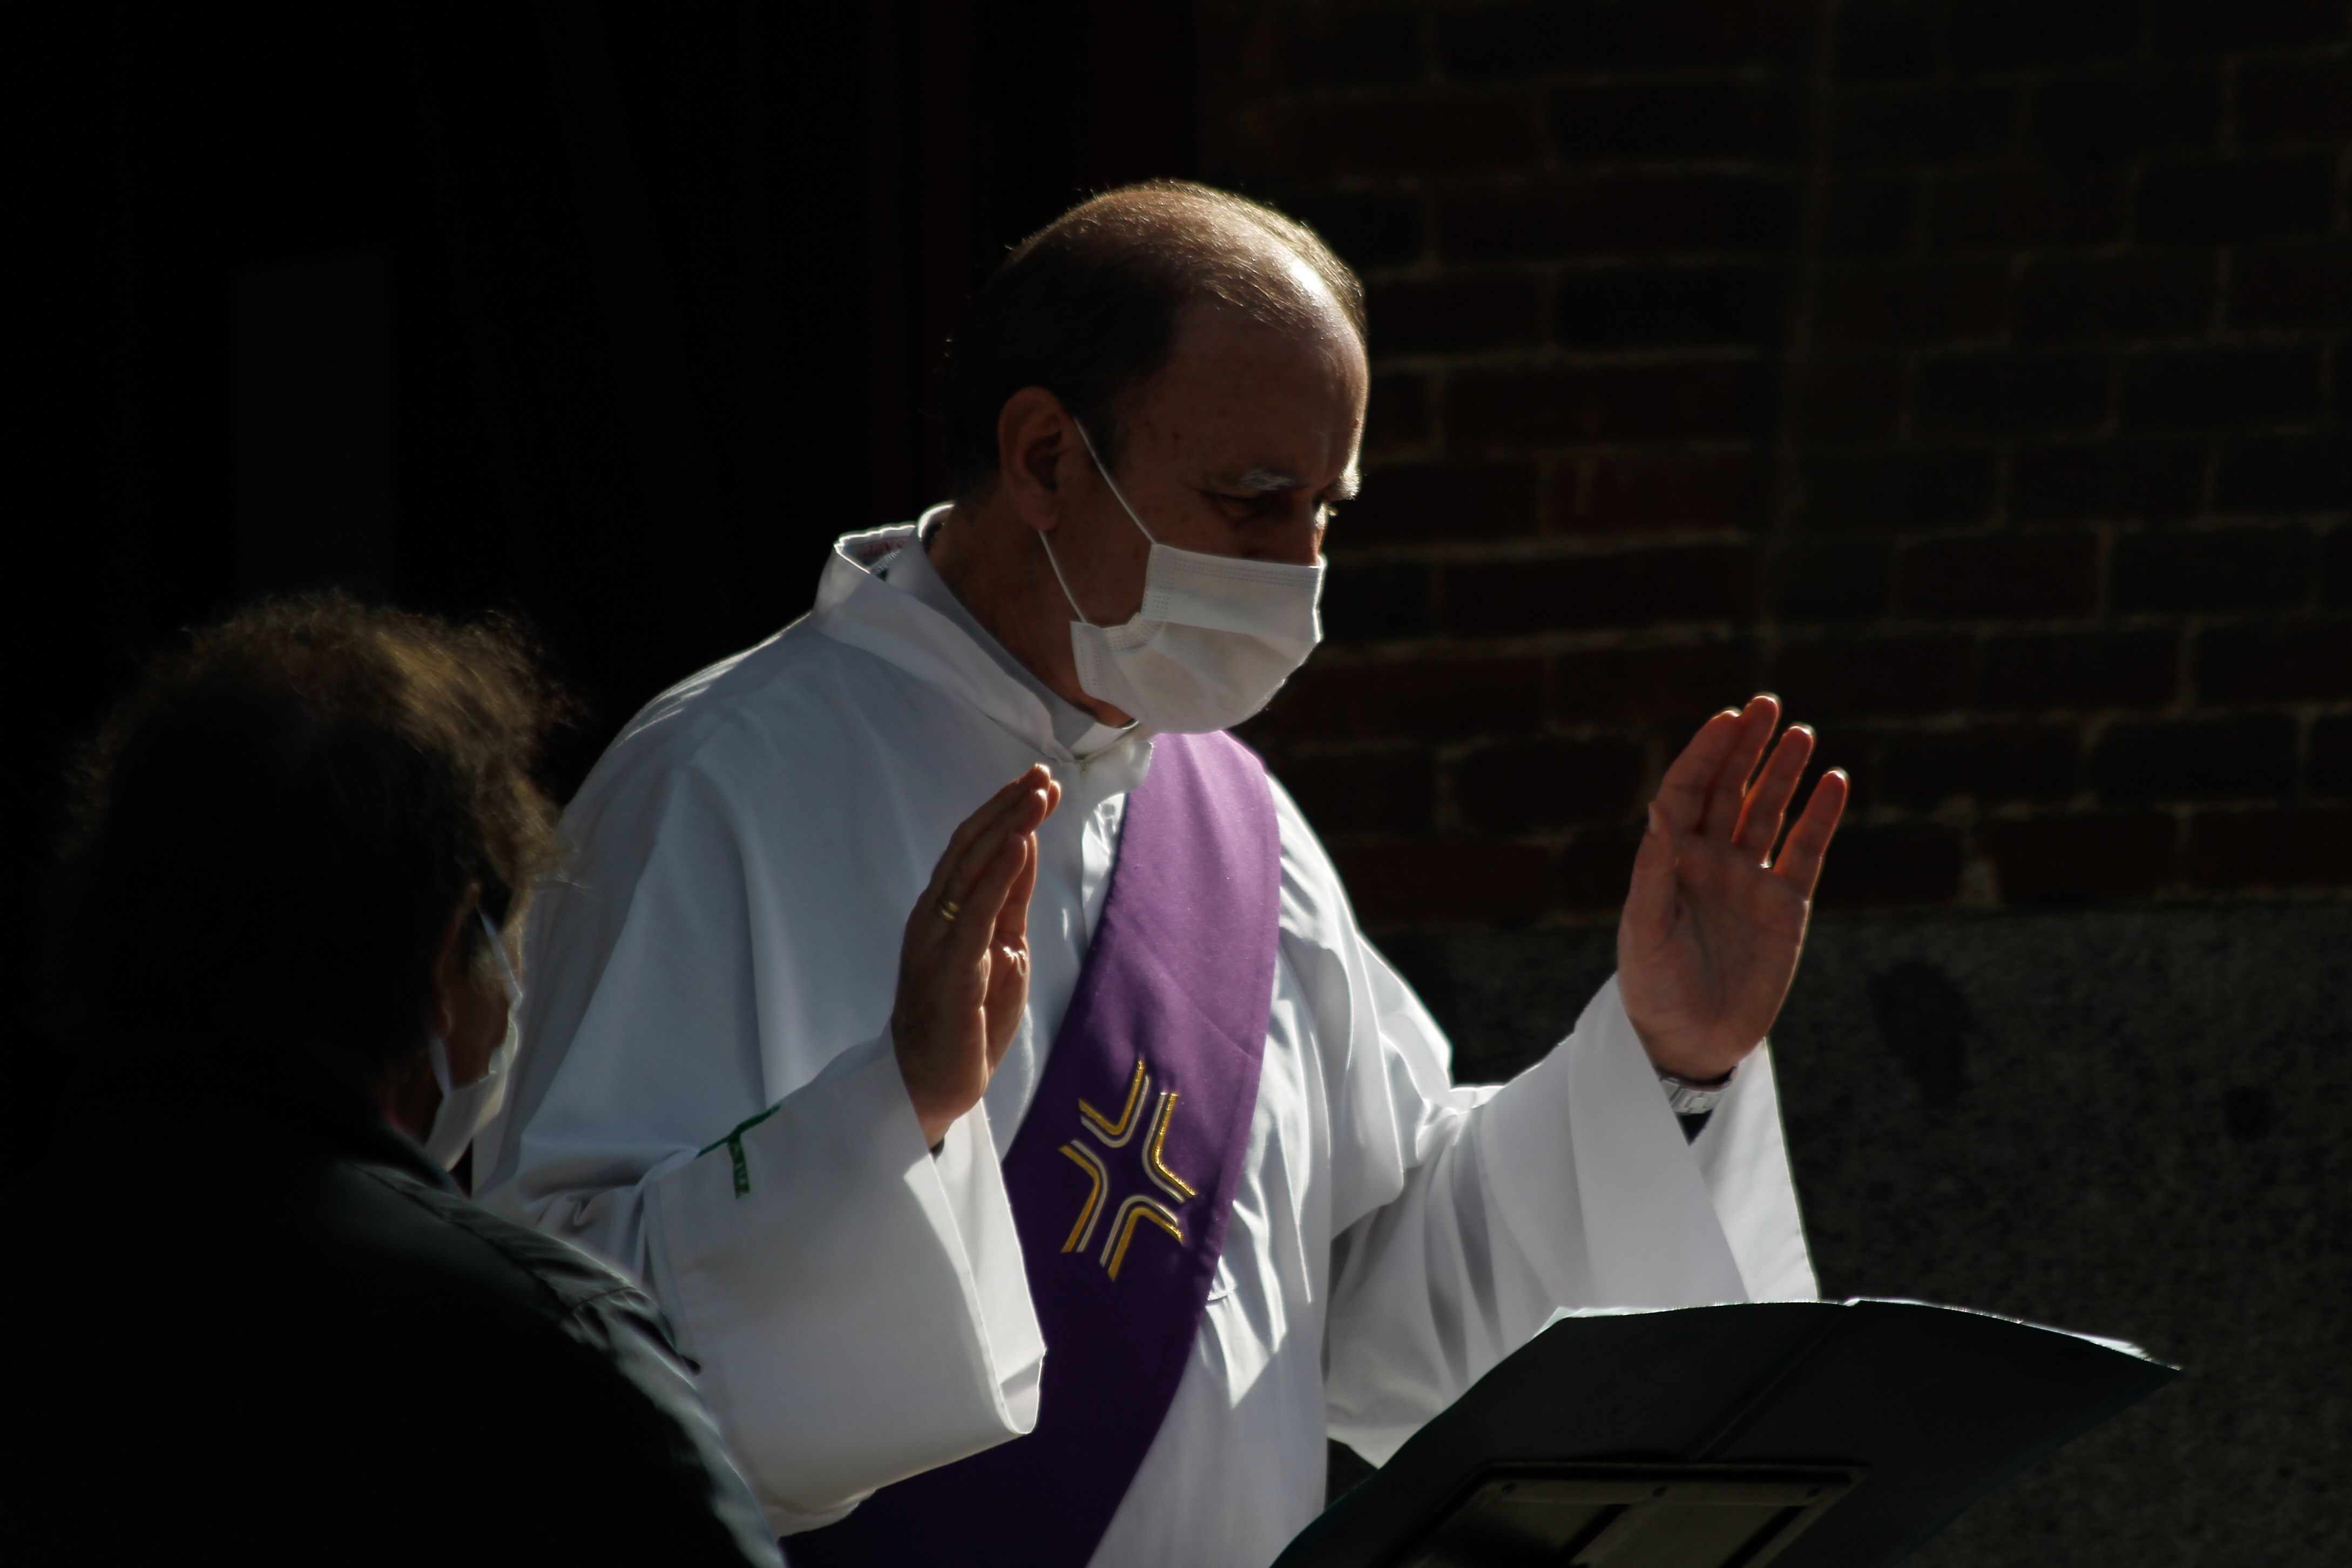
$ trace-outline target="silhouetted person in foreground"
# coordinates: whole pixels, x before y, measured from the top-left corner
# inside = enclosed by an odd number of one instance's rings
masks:
[[[477,1209],[446,1176],[504,1091],[525,900],[554,854],[551,809],[529,777],[551,701],[521,648],[496,628],[462,628],[331,597],[261,606],[203,632],[153,668],[83,759],[60,889],[59,1016],[87,1058],[86,1091],[48,1160],[9,1194],[20,1263],[10,1426],[32,1450],[30,1531],[56,1561],[115,1562],[235,1553],[236,1561],[777,1562],[773,1542],[652,1304],[620,1274],[568,1245]]]

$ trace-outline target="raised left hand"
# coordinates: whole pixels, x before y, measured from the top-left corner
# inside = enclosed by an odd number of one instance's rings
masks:
[[[1664,776],[1633,868],[1618,936],[1619,984],[1628,1015],[1655,1066],[1685,1079],[1708,1082],[1729,1071],[1764,1037],[1776,1017],[1796,971],[1822,860],[1847,798],[1849,780],[1838,770],[1821,777],[1776,859],[1771,849],[1814,744],[1811,731],[1794,725],[1782,736],[1759,774],[1755,769],[1780,720],[1779,700],[1760,694],[1738,711],[1727,710],[1709,720]]]

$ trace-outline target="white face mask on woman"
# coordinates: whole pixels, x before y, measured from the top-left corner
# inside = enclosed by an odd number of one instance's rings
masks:
[[[496,926],[483,913],[480,918],[497,963],[501,987],[509,1005],[506,1035],[491,1054],[484,1076],[469,1084],[454,1087],[446,1040],[436,1032],[428,1033],[426,1053],[442,1097],[424,1146],[427,1156],[445,1170],[454,1168],[480,1129],[495,1117],[502,1105],[509,1069],[519,1048],[520,1008],[522,992]]]
[[[1320,640],[1318,605],[1325,566],[1254,561],[1176,549],[1154,540],[1105,468],[1082,426],[1081,439],[1121,509],[1151,542],[1142,605],[1136,616],[1118,626],[1100,626],[1087,619],[1070,591],[1046,535],[1039,534],[1056,578],[1078,619],[1070,626],[1079,684],[1087,694],[1124,710],[1155,731],[1205,732],[1227,729],[1261,710]]]

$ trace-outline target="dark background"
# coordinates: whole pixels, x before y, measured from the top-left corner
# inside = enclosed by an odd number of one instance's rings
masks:
[[[2347,6],[2301,0],[1592,0],[900,4],[853,7],[373,6],[210,16],[88,5],[26,52],[47,106],[25,151],[19,491],[8,595],[21,679],[4,838],[19,1150],[39,1146],[56,1077],[37,1025],[38,901],[64,755],[143,656],[250,593],[331,582],[423,608],[526,616],[590,711],[551,765],[562,791],[646,697],[798,615],[835,535],[911,515],[939,489],[929,396],[962,301],[1005,247],[1090,189],[1146,174],[1192,174],[1262,195],[1317,223],[1370,285],[1376,380],[1364,499],[1334,531],[1327,648],[1251,731],[1328,837],[1366,916],[1456,1035],[1465,1078],[1507,1074],[1559,1033],[1601,974],[1641,803],[1675,743],[1710,709],[1770,685],[1858,784],[1778,1046],[1793,1148],[1825,1290],[1927,1296],[2138,1339],[2189,1369],[2179,1385],[1974,1512],[1927,1554],[1937,1563],[2319,1563],[2352,1555],[2351,1166],[2339,1129],[2352,1078],[2352,477],[2344,411],[2352,100]]]

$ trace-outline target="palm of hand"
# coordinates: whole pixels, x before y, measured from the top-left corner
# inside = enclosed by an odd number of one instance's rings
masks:
[[[1701,1082],[1727,1073],[1767,1034],[1784,999],[1801,955],[1813,888],[1847,793],[1843,773],[1827,773],[1817,786],[1775,860],[1772,846],[1812,747],[1811,731],[1789,730],[1751,786],[1747,783],[1778,720],[1778,702],[1760,696],[1740,711],[1717,714],[1702,730],[1665,774],[1636,863],[1618,938],[1620,990],[1628,1015],[1659,1068]]]
[[[1025,924],[1039,858],[1034,830],[1058,802],[1059,787],[1042,765],[1033,767],[990,799],[960,826],[907,920],[891,1021],[893,1048],[925,1140],[935,1146],[950,1124],[978,1101],[1017,1031],[1027,998],[1030,963]]]

